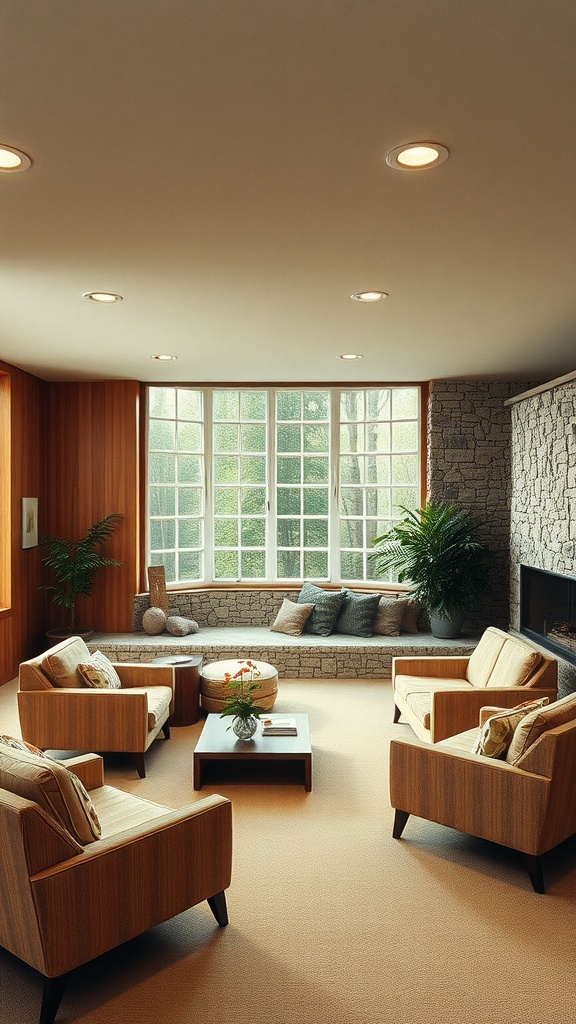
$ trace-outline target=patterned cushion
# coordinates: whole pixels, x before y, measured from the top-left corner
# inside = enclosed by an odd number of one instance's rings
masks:
[[[79,844],[86,845],[101,837],[101,827],[90,797],[79,778],[62,764],[43,754],[33,753],[24,743],[20,749],[15,748],[14,741],[10,744],[0,744],[0,787],[36,803],[65,829]]]
[[[121,689],[121,681],[119,676],[110,660],[101,652],[97,650],[88,658],[88,664],[95,668],[106,681],[109,689]]]
[[[27,742],[7,735],[0,735],[0,746],[4,746],[21,751],[27,751],[40,757],[46,756],[42,750]]]
[[[401,625],[401,633],[416,634],[419,632],[418,623],[418,614],[419,610],[417,602],[411,598],[399,598],[398,601],[403,605],[403,613]]]
[[[171,635],[180,636],[185,636],[197,632],[199,628],[198,623],[194,620],[189,619],[182,616],[173,615],[166,617],[166,629]]]
[[[325,591],[310,583],[304,583],[298,597],[298,604],[312,603],[314,607],[304,627],[304,632],[316,635],[327,636],[332,633],[344,598],[344,591],[334,592]]]
[[[510,709],[503,710],[491,716],[484,724],[479,731],[476,742],[472,748],[472,753],[479,754],[488,757],[502,759],[507,759],[507,752],[517,727],[528,714],[536,709],[540,709],[549,699],[545,697],[538,700],[527,702]]]
[[[297,603],[285,598],[284,598],[275,620],[270,629],[274,631],[294,636],[301,636],[304,626],[314,607],[313,603]]]
[[[510,764],[515,764],[535,741],[545,732],[569,721],[576,720],[576,694],[572,693],[550,704],[546,707],[537,707],[518,724],[506,755],[506,761]]]
[[[403,601],[395,598],[381,597],[378,606],[373,626],[373,633],[379,635],[398,636],[400,635],[405,609]]]
[[[82,638],[76,637],[59,649],[47,652],[42,661],[41,666],[48,678],[52,680],[54,685],[66,688],[74,688],[82,686],[82,680],[78,671],[78,663],[90,661],[90,653]]]
[[[145,610],[142,620],[142,626],[145,632],[150,635],[157,635],[163,632],[166,627],[166,614],[162,608],[152,607]]]
[[[335,632],[339,633],[364,637],[373,636],[373,626],[380,600],[380,594],[356,594],[346,588],[341,608],[335,626]]]
[[[108,680],[101,670],[90,663],[80,663],[78,666],[78,671],[81,677],[83,685],[89,688],[109,688]]]

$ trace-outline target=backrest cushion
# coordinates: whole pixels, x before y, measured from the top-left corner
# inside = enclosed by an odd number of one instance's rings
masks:
[[[310,583],[304,583],[298,596],[297,603],[312,603],[314,607],[304,626],[304,632],[324,636],[330,635],[333,631],[344,597],[344,591],[336,592],[325,591]]]
[[[382,596],[379,601],[373,625],[373,633],[376,635],[399,636],[402,628],[406,606],[403,601],[399,599]]]
[[[71,835],[81,845],[92,843],[101,836],[101,827],[90,797],[80,780],[62,764],[45,755],[32,753],[23,743],[22,749],[17,749],[14,739],[10,744],[0,742],[0,787],[37,804]]]
[[[286,598],[284,598],[280,609],[273,623],[270,627],[271,631],[278,632],[294,636],[299,636],[303,633],[304,626],[314,607],[313,603],[297,603]]]
[[[517,727],[528,714],[539,709],[547,702],[549,698],[545,697],[538,700],[524,703],[513,708],[500,711],[489,717],[479,730],[476,742],[472,748],[472,753],[479,754],[490,758],[504,759]]]
[[[470,656],[466,673],[467,681],[474,687],[486,687],[498,657],[507,638],[507,634],[493,627],[488,627],[483,634],[478,644]]]
[[[90,658],[90,653],[84,641],[78,637],[74,637],[50,650],[43,656],[41,664],[43,670],[52,681],[55,686],[69,688],[82,687],[82,681],[78,669],[79,662],[87,662]]]
[[[510,636],[505,642],[501,650],[487,684],[488,688],[520,686],[525,685],[538,667],[542,662],[543,656],[541,652]]]
[[[572,693],[540,709],[536,709],[524,718],[517,726],[506,755],[506,761],[510,764],[515,765],[544,732],[571,721],[576,720],[576,694]]]
[[[345,588],[343,600],[335,626],[335,632],[343,634],[365,637],[373,636],[373,627],[380,600],[380,594],[357,594]]]

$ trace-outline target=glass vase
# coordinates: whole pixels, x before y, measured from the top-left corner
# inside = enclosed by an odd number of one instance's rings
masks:
[[[241,718],[237,716],[233,718],[232,728],[238,739],[247,740],[251,739],[256,731],[258,720],[255,716],[251,715],[249,718]]]

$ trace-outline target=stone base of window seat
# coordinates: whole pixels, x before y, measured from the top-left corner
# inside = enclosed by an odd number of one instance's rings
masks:
[[[439,639],[426,632],[397,636],[374,636],[366,638],[341,634],[323,637],[307,634],[298,637],[272,632],[269,627],[247,626],[202,626],[197,633],[179,637],[166,633],[151,636],[143,632],[110,634],[98,633],[87,643],[91,651],[100,650],[114,662],[150,662],[157,656],[189,654],[202,655],[206,663],[233,658],[251,658],[271,663],[276,667],[280,678],[390,678],[392,658],[396,656],[456,655],[468,656],[477,644],[481,634],[466,633],[456,640]]]

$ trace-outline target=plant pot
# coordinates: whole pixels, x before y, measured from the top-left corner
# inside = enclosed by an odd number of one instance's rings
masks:
[[[466,610],[460,610],[448,618],[439,615],[432,611],[429,614],[431,631],[433,636],[444,639],[454,638],[458,638],[461,633],[466,614]]]
[[[90,629],[62,627],[46,631],[46,637],[54,643],[57,643],[69,638],[78,636],[85,641],[90,640],[94,634],[94,630]]]

